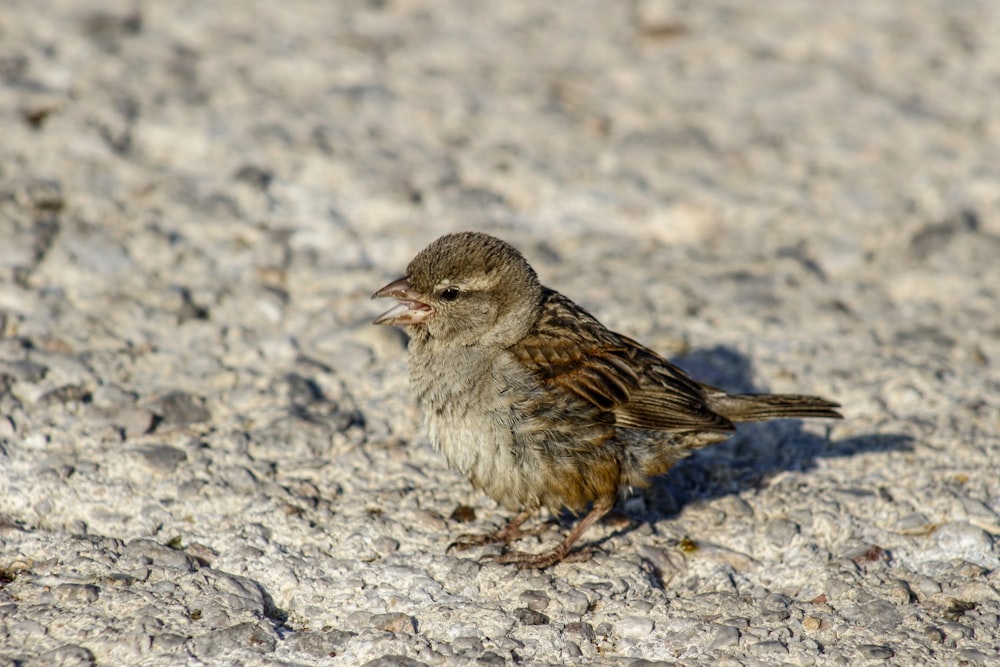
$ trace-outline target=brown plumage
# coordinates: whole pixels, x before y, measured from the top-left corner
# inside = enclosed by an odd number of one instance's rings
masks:
[[[517,514],[505,527],[488,536],[463,536],[453,546],[464,548],[491,542],[509,542],[524,534],[519,526],[540,508],[589,511],[558,547],[540,555],[506,552],[497,561],[542,569],[565,558],[583,533],[612,508],[621,489],[646,485],[651,476],[661,474],[693,450],[726,439],[738,422],[800,417],[840,418],[836,403],[812,396],[734,394],[694,381],[681,369],[634,340],[610,330],[568,298],[540,284],[534,271],[517,250],[503,241],[481,233],[465,232],[443,236],[419,253],[407,268],[407,275],[377,291],[373,297],[395,297],[398,303],[374,322],[406,326],[410,338],[410,380],[420,402],[433,445],[478,488]]]

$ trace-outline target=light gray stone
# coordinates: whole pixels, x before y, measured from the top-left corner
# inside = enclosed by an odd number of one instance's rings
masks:
[[[544,591],[538,590],[526,590],[519,595],[519,600],[526,605],[529,609],[537,611],[543,611],[549,606],[550,598]]]
[[[862,644],[858,648],[858,652],[861,658],[865,660],[875,660],[882,661],[890,659],[894,656],[894,652],[890,647],[879,645]]]
[[[153,471],[163,474],[169,474],[174,472],[178,466],[187,459],[186,453],[178,448],[167,445],[146,445],[135,450],[140,460]]]
[[[726,625],[719,625],[711,642],[708,647],[714,650],[726,648],[738,645],[740,637],[740,631],[734,627]]]
[[[190,642],[195,655],[211,658],[220,657],[236,649],[247,649],[254,653],[271,653],[276,649],[278,639],[271,627],[265,623],[246,622],[194,637]]]
[[[841,610],[841,614],[847,619],[862,626],[884,630],[890,630],[898,626],[902,621],[901,615],[897,608],[888,601],[876,600],[862,604],[847,606]]]
[[[933,534],[940,550],[951,558],[961,558],[993,570],[1000,564],[1000,560],[994,550],[994,540],[992,536],[982,529],[965,522],[949,522],[939,527]]]
[[[654,630],[654,623],[652,619],[634,616],[620,619],[615,624],[617,633],[622,637],[629,639],[641,639],[649,635]]]

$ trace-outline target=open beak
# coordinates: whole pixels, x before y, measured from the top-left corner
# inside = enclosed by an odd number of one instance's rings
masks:
[[[372,299],[376,298],[393,297],[399,302],[372,322],[378,325],[402,325],[421,324],[433,311],[430,306],[420,300],[424,296],[412,288],[407,277],[403,277],[392,282],[380,289],[372,295]]]

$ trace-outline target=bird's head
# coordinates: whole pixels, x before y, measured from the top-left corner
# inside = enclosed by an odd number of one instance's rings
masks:
[[[508,347],[524,336],[537,317],[542,291],[537,275],[518,250],[500,239],[479,232],[461,232],[446,235],[431,243],[409,263],[405,276],[390,283],[375,293],[372,298],[393,297],[399,302],[375,320],[374,324],[407,325],[413,335],[425,335],[445,344]]]

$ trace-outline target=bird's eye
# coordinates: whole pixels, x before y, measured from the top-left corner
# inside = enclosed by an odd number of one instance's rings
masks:
[[[459,289],[452,287],[446,287],[440,294],[440,298],[445,301],[454,301],[459,297],[460,293]]]

